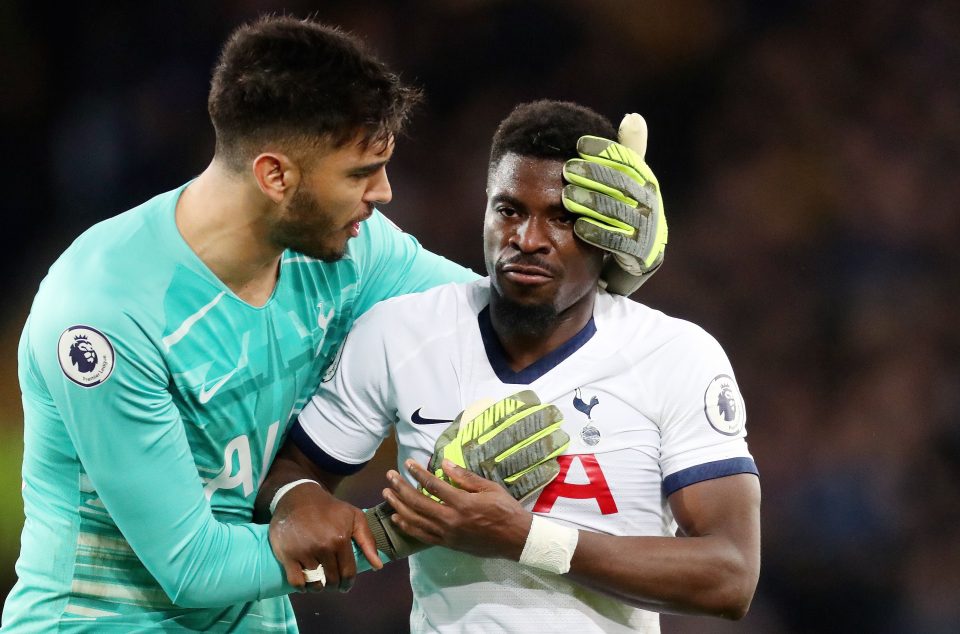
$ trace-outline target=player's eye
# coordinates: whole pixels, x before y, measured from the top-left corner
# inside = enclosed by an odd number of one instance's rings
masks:
[[[502,216],[507,217],[513,217],[517,214],[516,210],[511,207],[504,206],[496,207],[496,212]]]
[[[372,177],[378,170],[383,169],[382,165],[358,169],[349,173],[349,178],[356,180],[363,180]]]

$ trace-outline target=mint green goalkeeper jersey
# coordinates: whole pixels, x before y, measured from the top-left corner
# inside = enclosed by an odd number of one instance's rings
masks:
[[[23,478],[25,517],[17,582],[3,609],[3,632],[180,630],[281,632],[296,630],[283,569],[270,550],[267,526],[250,523],[256,492],[288,428],[334,359],[353,321],[379,300],[452,281],[474,279],[476,274],[427,251],[377,212],[364,224],[342,260],[329,264],[289,251],[283,254],[275,292],[262,308],[240,301],[195,255],[175,228],[174,209],[182,187],[87,230],[54,264],[36,296],[19,348],[19,373],[25,416]]]

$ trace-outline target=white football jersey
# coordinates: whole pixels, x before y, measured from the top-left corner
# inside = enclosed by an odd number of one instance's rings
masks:
[[[524,504],[533,512],[579,529],[626,536],[672,536],[677,530],[666,497],[682,487],[715,477],[757,471],[745,440],[745,410],[728,360],[717,341],[699,327],[626,299],[599,291],[592,320],[564,345],[518,373],[511,370],[488,317],[489,283],[487,279],[467,284],[448,284],[426,292],[383,300],[357,321],[344,344],[337,368],[330,372],[290,433],[298,447],[324,467],[339,473],[352,473],[368,461],[395,425],[399,448],[398,467],[408,458],[427,464],[438,436],[462,410],[481,399],[498,399],[527,388],[562,411],[571,444],[560,460],[561,472],[554,482]],[[409,561],[414,600],[410,629],[415,632],[659,632],[659,616],[573,583],[563,577],[502,559],[483,559],[442,548],[432,548],[412,556]]]

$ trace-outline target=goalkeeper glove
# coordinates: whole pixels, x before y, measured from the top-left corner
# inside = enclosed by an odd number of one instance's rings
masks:
[[[449,482],[441,467],[442,460],[446,459],[504,487],[516,499],[522,501],[539,491],[553,480],[559,472],[559,464],[556,458],[569,446],[569,436],[560,428],[563,421],[562,413],[554,405],[541,404],[534,391],[526,390],[495,402],[474,415],[470,407],[461,413],[437,440],[428,468],[437,477]],[[405,557],[428,546],[406,535],[389,520],[394,511],[386,501],[364,512],[378,550],[390,560]]]
[[[449,482],[440,465],[445,458],[460,466],[501,485],[516,499],[522,501],[539,491],[559,473],[559,463],[555,460],[569,445],[569,436],[560,428],[564,418],[557,407],[542,403],[533,391],[525,390],[493,403],[474,416],[468,407],[438,438],[428,468],[435,476]]]
[[[567,210],[580,216],[575,222],[574,230],[579,239],[612,253],[614,262],[608,262],[602,274],[607,290],[616,294],[629,295],[640,287],[661,265],[667,240],[667,226],[658,181],[644,159],[647,139],[647,125],[640,115],[633,113],[625,116],[619,128],[619,143],[593,136],[582,136],[578,142],[578,152],[582,158],[567,161],[562,172],[569,183],[564,189],[562,199]]]

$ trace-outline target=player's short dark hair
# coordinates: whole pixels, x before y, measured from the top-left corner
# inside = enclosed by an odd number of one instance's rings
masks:
[[[208,101],[208,109],[216,134],[216,154],[236,169],[267,142],[316,142],[321,139],[339,147],[361,134],[362,144],[386,143],[390,137],[401,132],[413,105],[421,99],[420,91],[402,84],[398,76],[372,55],[359,40],[334,27],[286,16],[266,16],[236,29],[226,42],[214,70]]]
[[[610,121],[590,108],[571,102],[551,100],[540,100],[518,105],[500,124],[493,138],[488,168],[492,171],[504,156],[510,153],[544,159],[566,160],[577,156],[577,140],[584,135],[593,135],[615,140],[618,134]]]

